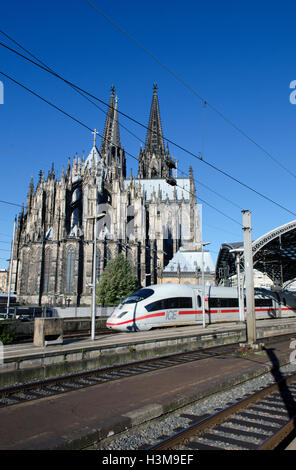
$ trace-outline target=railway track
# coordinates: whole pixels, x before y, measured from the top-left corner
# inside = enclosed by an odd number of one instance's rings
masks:
[[[285,439],[295,431],[296,427],[296,374],[284,378],[279,376],[277,371],[274,371],[276,383],[263,389],[240,401],[202,420],[150,447],[146,450],[265,450],[273,450],[284,446]]]
[[[18,384],[0,388],[0,408],[15,405],[27,401],[35,400],[91,386],[108,381],[117,380],[127,377],[145,373],[190,362],[223,355],[232,354],[237,345],[232,344],[205,349],[200,349],[196,351],[165,356],[157,358],[129,363],[122,365],[85,371],[47,379],[26,383]]]
[[[0,408],[19,404],[23,402],[39,399],[60,394],[114,380],[118,380],[127,377],[141,374],[194,361],[226,355],[233,354],[237,351],[238,343],[213,347],[204,349],[200,348],[191,352],[174,354],[146,360],[131,362],[121,365],[95,369],[35,381],[7,386],[0,389]],[[279,342],[288,340],[286,335],[281,337],[272,337],[263,339],[267,343]]]
[[[76,338],[82,338],[87,337],[91,335],[91,331],[89,330],[79,330],[72,333],[70,332],[63,335],[64,340]],[[28,343],[32,342],[33,338],[33,335],[18,335],[17,338],[10,344],[21,344]],[[96,330],[96,336],[107,335],[113,334],[114,336],[114,331],[111,330],[107,328],[101,328]]]

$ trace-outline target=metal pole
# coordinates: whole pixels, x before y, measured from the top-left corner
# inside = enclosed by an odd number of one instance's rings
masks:
[[[238,292],[239,310],[239,317],[240,321],[243,321],[244,319],[244,314],[242,300],[242,292],[240,280],[240,255],[238,252],[236,256],[237,270],[238,288]]]
[[[97,258],[96,253],[96,249],[97,227],[97,215],[96,213],[94,220],[94,242],[93,261],[93,265],[92,286],[92,312],[91,333],[91,339],[94,340],[95,338],[95,332],[96,310],[96,262]],[[97,211],[97,206],[96,209]]]
[[[242,210],[243,218],[244,246],[244,261],[245,269],[246,291],[246,300],[247,314],[246,318],[247,322],[247,338],[248,344],[253,344],[256,340],[256,320],[255,315],[254,292],[253,263],[252,248],[252,237],[251,218],[250,211],[246,210]]]
[[[204,258],[203,243],[202,246],[202,284],[203,294],[202,299],[203,323],[203,327],[205,327],[205,293],[204,276]]]
[[[203,327],[207,326],[206,325],[205,316],[205,291],[204,272],[204,246],[208,245],[211,243],[209,242],[201,242],[202,250],[202,289],[203,293],[202,298],[202,302],[203,320]]]
[[[14,248],[15,233],[16,223],[16,217],[14,221],[13,236],[12,244],[11,259],[10,264],[9,283],[8,291],[7,306],[7,315],[9,314],[10,300],[11,293],[12,275],[13,266]]]
[[[92,284],[89,284],[92,288],[91,314],[91,339],[94,340],[95,338],[95,331],[96,309],[96,295],[97,261],[97,248],[96,250],[97,242],[97,220],[105,216],[107,212],[103,211],[103,212],[97,215],[96,213],[95,217],[88,217],[88,219],[94,219],[94,231],[93,235],[94,239],[93,256],[93,263],[92,280]],[[77,303],[76,305],[75,312],[75,317],[77,313]]]

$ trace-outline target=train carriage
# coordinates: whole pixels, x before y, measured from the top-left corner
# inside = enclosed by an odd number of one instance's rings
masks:
[[[203,287],[186,284],[160,284],[140,289],[131,295],[118,306],[107,320],[106,327],[122,331],[140,331],[169,326],[177,326],[191,324],[200,324],[203,320],[203,310],[202,306],[203,292]],[[204,299],[205,319],[207,323],[222,321],[240,321],[238,294],[237,287],[206,286]],[[255,290],[255,302],[256,318],[278,318],[284,316],[295,316],[296,310],[296,294],[286,291],[274,291],[260,288]],[[243,311],[246,310],[244,301]]]

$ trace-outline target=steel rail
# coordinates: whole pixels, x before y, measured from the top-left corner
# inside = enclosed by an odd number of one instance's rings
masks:
[[[221,345],[204,349],[198,348],[197,350],[156,357],[149,359],[128,362],[124,364],[92,369],[85,371],[77,372],[57,377],[51,377],[31,382],[10,385],[0,388],[0,399],[7,398],[12,395],[19,393],[40,390],[44,387],[57,386],[65,384],[71,385],[71,382],[82,380],[98,376],[104,376],[104,374],[114,374],[114,378],[109,376],[108,381],[121,379],[129,375],[119,377],[115,375],[130,368],[131,372],[130,375],[137,375],[161,369],[175,366],[194,361],[207,359],[233,353],[234,349],[238,346],[238,342],[225,345]],[[81,388],[101,384],[103,380],[100,382],[81,385]],[[136,372],[132,369],[139,369],[148,365],[152,368]],[[71,390],[52,392],[52,396],[56,394],[66,393]],[[44,397],[37,398],[23,399],[20,403],[26,401],[39,399]],[[14,406],[14,403],[1,406]],[[73,390],[79,387],[73,386]]]
[[[288,385],[296,381],[296,374],[293,374],[284,378],[280,381],[261,390],[235,404],[228,407],[198,422],[191,425],[183,430],[148,448],[145,450],[171,450],[181,448],[182,445],[185,445],[188,440],[196,436],[201,436],[205,432],[224,422],[229,418],[252,405],[256,403],[261,399],[274,393],[275,392],[279,391],[279,384],[284,382]],[[288,423],[272,436],[265,441],[262,445],[258,447],[258,450],[267,450],[276,448],[288,434],[295,429],[295,415]]]
[[[187,362],[201,360],[233,353],[239,345],[238,343],[230,343],[225,345],[219,345],[207,348],[197,348],[196,350],[170,354],[149,359],[130,361],[124,364],[115,365],[76,372],[59,376],[45,378],[40,380],[18,384],[13,384],[6,386],[0,388],[0,400],[18,393],[34,391],[35,390],[41,390],[46,387],[57,386],[64,384],[68,384],[68,390],[62,391],[57,391],[51,390],[51,396],[69,392],[69,386],[76,381],[93,378],[95,380],[96,376],[102,376],[109,373],[108,381],[117,380],[125,376],[119,377],[115,373],[129,369],[141,368],[147,365],[157,364],[162,361],[176,361],[175,363],[167,364],[163,364],[158,367],[152,368],[149,370],[135,372],[131,371],[130,375],[137,375],[148,372],[167,367],[171,367],[183,364]],[[276,342],[285,342],[288,336],[290,339],[291,335],[284,335],[282,336],[267,337],[263,340],[269,344]],[[108,380],[104,378],[100,381],[93,383],[86,384],[81,384],[79,388],[97,385]],[[23,399],[20,403],[27,401],[36,400],[44,397],[40,397]],[[19,403],[14,403],[2,405],[0,402],[0,407],[7,406],[14,406]],[[77,385],[72,387],[72,390],[78,389]],[[112,373],[114,377],[109,377]]]
[[[294,417],[275,434],[269,438],[260,446],[259,446],[257,450],[274,450],[295,430],[295,422],[296,414]]]

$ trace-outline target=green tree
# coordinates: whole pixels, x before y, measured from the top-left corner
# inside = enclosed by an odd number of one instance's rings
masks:
[[[0,323],[0,341],[4,344],[8,344],[12,343],[15,338],[16,334],[15,327],[13,321],[4,321]]]
[[[101,276],[96,289],[96,302],[105,306],[109,306],[118,305],[122,299],[128,296],[138,288],[138,282],[136,277],[132,273],[131,267],[128,261],[121,252],[117,257],[108,263]]]

